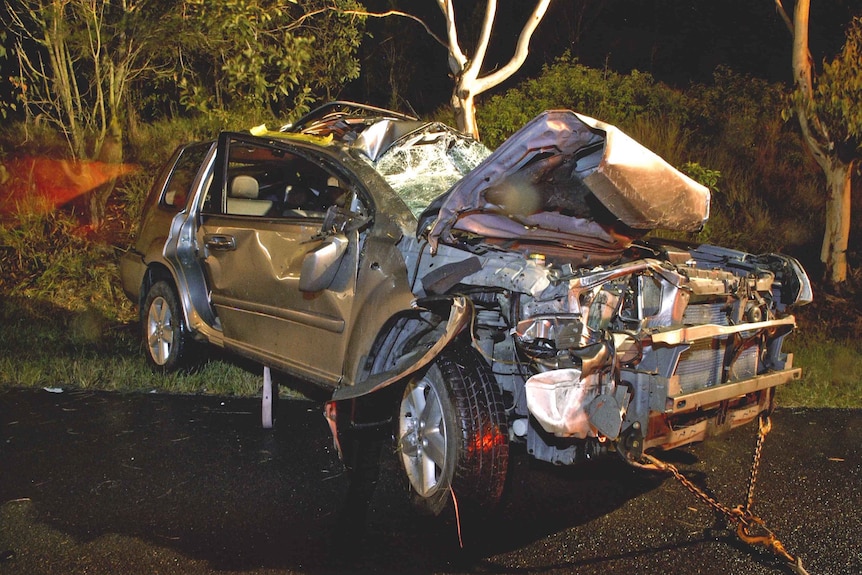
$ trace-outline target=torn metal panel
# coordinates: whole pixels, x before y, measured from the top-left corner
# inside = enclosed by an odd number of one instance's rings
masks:
[[[656,154],[646,148],[617,128],[609,124],[583,116],[578,116],[582,121],[605,134],[605,144],[601,161],[596,170],[585,177],[584,182],[606,207],[628,227],[638,229],[654,229],[659,228],[680,231],[696,231],[702,228],[708,218],[710,197],[708,189],[677,170]]]
[[[373,162],[377,161],[391,146],[407,134],[411,133],[428,124],[417,121],[396,121],[384,119],[368,127],[361,132],[351,146],[359,150]]]
[[[420,220],[420,230],[428,230],[428,239],[434,251],[439,241],[454,242],[453,230],[460,230],[497,238],[528,239],[566,244],[585,250],[605,249],[619,253],[647,230],[658,228],[685,231],[698,230],[707,219],[709,210],[709,191],[672,167],[659,157],[611,125],[565,110],[544,112],[506,141],[496,151],[427,209]]]

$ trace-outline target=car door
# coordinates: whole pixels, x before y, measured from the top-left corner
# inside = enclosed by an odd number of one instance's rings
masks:
[[[341,375],[358,265],[359,235],[357,230],[334,234],[321,234],[326,216],[360,205],[346,178],[309,152],[285,142],[237,134],[221,134],[212,183],[203,204],[196,239],[211,294],[211,302],[225,337],[225,345],[243,354],[321,383],[336,384]],[[303,286],[303,264],[306,268]]]

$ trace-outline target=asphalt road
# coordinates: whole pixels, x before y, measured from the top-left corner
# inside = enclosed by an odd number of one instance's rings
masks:
[[[318,403],[282,399],[275,431],[261,430],[258,401],[241,399],[77,392],[51,393],[41,390],[0,392],[0,574],[201,573],[427,573],[602,574],[631,573],[696,574],[770,574],[791,572],[770,554],[741,544],[726,528],[723,521],[670,478],[634,470],[611,458],[578,468],[559,468],[530,461],[522,452],[513,453],[505,500],[493,517],[462,519],[462,550],[455,521],[415,514],[391,456],[386,460],[364,532],[339,539],[339,519],[349,484],[335,453]],[[811,575],[862,574],[862,455],[862,412],[839,410],[778,410],[765,447],[754,510],[768,522],[791,553],[800,555]],[[744,498],[755,433],[752,425],[703,444],[668,455],[701,486],[724,503],[735,506]]]

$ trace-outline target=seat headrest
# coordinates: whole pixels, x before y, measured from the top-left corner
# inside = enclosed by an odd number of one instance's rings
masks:
[[[247,175],[238,175],[231,180],[230,195],[231,197],[251,199],[257,199],[259,194],[259,185],[256,179]]]

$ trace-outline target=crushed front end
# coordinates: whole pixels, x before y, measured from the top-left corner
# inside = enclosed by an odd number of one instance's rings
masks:
[[[797,261],[780,255],[756,256],[709,246],[693,248],[654,248],[652,254],[644,244],[641,258],[606,268],[587,271],[564,267],[557,272],[560,289],[547,291],[522,303],[514,332],[516,355],[528,359],[536,372],[525,380],[524,391],[512,407],[525,421],[512,427],[523,431],[530,452],[539,459],[566,464],[612,448],[636,462],[645,449],[678,447],[745,424],[772,407],[774,388],[800,377],[801,370],[792,366],[792,355],[782,352],[782,343],[795,326],[795,318],[787,312],[788,306],[810,300],[810,284]]]
[[[811,301],[810,282],[796,259],[773,254],[759,256],[712,246],[681,246],[635,242],[617,264],[585,269],[535,254],[529,256],[480,242],[471,245],[472,255],[442,244],[434,257],[421,242],[416,247],[417,291],[427,294],[458,293],[469,297],[474,309],[470,337],[490,365],[506,402],[511,441],[524,442],[532,457],[557,464],[573,464],[613,450],[635,463],[648,448],[668,449],[704,439],[746,423],[772,408],[775,388],[801,377],[801,370],[793,366],[792,356],[781,349],[796,323],[790,308]]]

